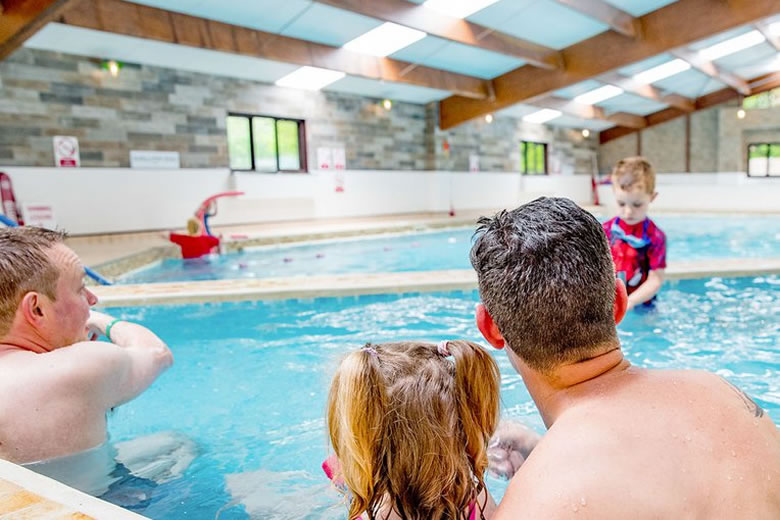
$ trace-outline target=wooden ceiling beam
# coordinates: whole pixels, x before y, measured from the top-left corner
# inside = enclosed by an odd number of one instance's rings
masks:
[[[748,95],[750,92],[750,88],[747,82],[743,79],[719,67],[712,62],[701,57],[699,53],[683,49],[677,49],[670,52],[675,56],[689,63],[692,67],[708,76],[721,82],[727,85],[743,95]]]
[[[641,23],[639,19],[634,17],[628,13],[602,0],[554,0],[558,3],[564,5],[608,26],[614,31],[625,36],[632,38],[637,38],[641,36]]]
[[[341,71],[351,75],[450,91],[472,99],[487,99],[490,93],[489,81],[474,77],[386,58],[377,58],[330,46],[164,10],[119,0],[80,0],[79,8],[66,10],[57,21],[69,25],[153,40],[301,65],[306,65]]]
[[[625,92],[639,96],[646,99],[666,104],[678,109],[689,112],[695,110],[695,100],[676,94],[665,94],[660,90],[649,84],[639,84],[629,77],[623,76],[617,73],[608,73],[595,78],[599,81],[622,88]]]
[[[768,17],[780,11],[780,3],[776,0],[734,0],[729,2],[706,0],[680,0],[640,17],[642,28],[642,38],[628,41],[624,36],[613,31],[607,31],[562,50],[566,66],[564,70],[541,70],[536,67],[524,66],[493,79],[496,94],[495,99],[476,100],[455,96],[440,101],[440,128],[447,129],[467,121],[527,100],[571,85],[653,56],[679,48],[721,32]]]
[[[418,30],[443,39],[520,58],[535,66],[547,69],[561,68],[564,64],[561,53],[551,48],[537,44],[461,19],[448,16],[404,0],[314,0],[317,2],[385,21],[394,23]]]
[[[695,100],[696,110],[703,110],[739,98],[740,94],[731,88],[725,88],[700,97]],[[747,82],[754,87],[750,90],[750,95],[755,95],[780,86],[780,72],[763,75]],[[669,108],[656,112],[645,117],[648,128],[671,120],[689,113],[670,106]],[[601,132],[599,136],[600,143],[603,144],[637,131],[637,129],[622,125]]]
[[[20,47],[29,38],[50,21],[54,19],[65,10],[77,4],[79,0],[3,0],[0,6],[0,42],[0,59],[4,59]]]

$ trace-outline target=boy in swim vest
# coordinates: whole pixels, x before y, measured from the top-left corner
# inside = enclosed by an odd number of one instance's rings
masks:
[[[609,242],[617,276],[624,281],[628,294],[628,307],[652,303],[663,282],[666,265],[666,236],[647,215],[650,203],[656,198],[655,185],[655,172],[651,164],[643,157],[629,157],[618,162],[610,176],[618,208],[618,215],[603,224]]]

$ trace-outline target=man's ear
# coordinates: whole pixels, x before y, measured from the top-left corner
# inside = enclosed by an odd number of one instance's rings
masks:
[[[505,341],[493,319],[483,304],[480,303],[476,305],[475,313],[476,315],[476,323],[479,330],[490,345],[497,349],[503,349],[505,346]]]
[[[628,298],[626,286],[622,280],[616,277],[615,286],[614,320],[616,325],[620,323],[626,314],[628,307]]]
[[[32,291],[24,295],[18,307],[26,321],[31,325],[36,327],[41,324],[44,318],[44,304],[43,299],[39,293]]]

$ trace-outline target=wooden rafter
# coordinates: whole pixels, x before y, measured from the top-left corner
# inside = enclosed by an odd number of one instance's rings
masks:
[[[780,3],[776,0],[735,0],[730,2],[706,0],[680,0],[640,17],[643,37],[631,41],[613,31],[607,31],[563,50],[566,70],[541,70],[536,67],[524,66],[493,79],[496,96],[493,100],[476,100],[453,96],[441,101],[439,113],[441,129],[447,129],[467,121],[527,100],[571,85],[670,50],[682,47],[715,34],[768,17],[780,11]]]
[[[695,100],[696,110],[702,110],[739,98],[740,94],[731,88],[725,88],[700,97]],[[752,79],[748,83],[751,88],[750,95],[754,95],[780,86],[780,72],[765,75]],[[671,107],[646,116],[647,127],[651,127],[690,113],[674,107]],[[629,127],[625,125],[620,125],[600,132],[600,143],[604,144],[613,140],[638,131],[639,129]]]
[[[468,21],[442,14],[404,0],[314,0],[317,2],[419,30],[440,38],[521,58],[534,65],[548,69],[563,67],[562,55],[556,50],[508,35]]]
[[[625,36],[636,38],[641,35],[641,23],[638,19],[616,7],[602,0],[554,0],[558,3],[564,5],[608,26],[613,30]]]
[[[214,21],[119,0],[80,0],[79,9],[69,9],[57,21],[69,25],[170,43],[267,59],[300,65],[307,65],[345,72],[351,75],[446,90],[475,99],[487,98],[490,91],[489,82],[478,78],[414,64],[388,58],[379,58],[360,54],[344,49]]]
[[[775,49],[775,50],[780,51],[780,34],[772,33],[769,29],[769,24],[762,22],[756,23],[756,28],[764,35],[767,40]]]
[[[608,73],[597,78],[599,81],[622,88],[626,92],[654,101],[660,102],[688,112],[695,110],[695,103],[692,99],[676,94],[665,94],[655,87],[648,84],[640,84],[636,82],[631,78],[623,76],[617,73]]]
[[[0,42],[0,59],[4,59],[18,48],[29,38],[47,23],[55,18],[66,9],[76,4],[80,0],[3,0],[0,6]]]
[[[692,67],[708,76],[721,82],[727,85],[743,95],[748,95],[750,91],[747,81],[719,67],[709,60],[701,57],[697,52],[682,49],[678,49],[670,52],[675,56],[688,62]]]

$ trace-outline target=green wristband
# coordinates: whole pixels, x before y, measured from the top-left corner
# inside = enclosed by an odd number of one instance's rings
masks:
[[[109,323],[105,330],[105,336],[110,340],[108,341],[112,341],[110,334],[110,332],[113,326],[119,322],[125,321],[123,320],[118,318],[116,319],[115,319]]]

